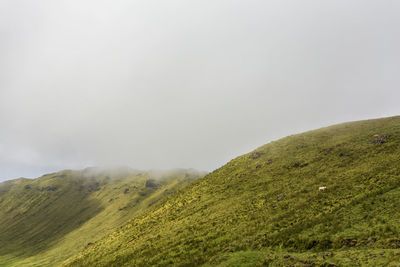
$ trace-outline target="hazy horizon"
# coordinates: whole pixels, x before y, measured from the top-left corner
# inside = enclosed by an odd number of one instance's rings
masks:
[[[328,2],[314,1],[97,1],[4,0],[0,5],[0,181],[21,177],[35,178],[43,174],[64,169],[79,169],[91,166],[127,166],[137,169],[193,168],[204,171],[211,171],[240,155],[281,137],[343,122],[399,115],[400,83],[400,16],[400,1],[341,0]]]

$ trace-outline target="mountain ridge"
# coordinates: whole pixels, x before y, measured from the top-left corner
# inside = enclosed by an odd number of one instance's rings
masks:
[[[130,169],[116,170],[86,169],[78,171],[68,170],[47,174],[35,179],[19,179],[4,182],[0,184],[0,265],[15,266],[38,264],[42,266],[52,266],[97,239],[105,233],[124,223],[128,219],[143,211],[155,203],[161,198],[196,179],[203,174],[194,170],[172,170],[156,176],[149,172]]]
[[[283,138],[269,143],[231,161],[227,164],[161,201],[154,207],[111,234],[101,239],[78,255],[63,263],[67,266],[77,266],[94,265],[98,266],[161,265],[218,265],[225,266],[239,263],[257,265],[273,264],[282,266],[307,264],[341,266],[355,264],[385,265],[398,263],[400,253],[395,252],[400,246],[400,213],[394,204],[400,196],[400,156],[400,116],[387,118],[346,123],[323,128]],[[318,189],[326,186],[326,190]]]
[[[151,265],[208,266],[394,266],[400,265],[400,212],[397,206],[400,195],[400,116],[344,123],[285,137],[267,144],[234,159],[207,175],[193,170],[177,169],[165,174],[161,181],[158,173],[132,170],[122,175],[111,175],[91,168],[80,171],[63,171],[42,176],[37,180],[21,179],[0,183],[0,266],[147,266]],[[36,216],[37,212],[53,218],[48,220]],[[9,204],[10,199],[19,200],[16,205]],[[63,222],[65,225],[53,225],[49,222]],[[43,197],[31,199],[32,194]],[[61,183],[67,176],[69,183]],[[28,224],[24,218],[31,218]],[[48,233],[42,229],[51,229]]]

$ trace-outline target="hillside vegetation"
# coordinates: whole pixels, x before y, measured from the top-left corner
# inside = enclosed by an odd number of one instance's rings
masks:
[[[286,266],[399,266],[400,259],[400,116],[382,119],[347,123],[286,137],[263,146],[248,154],[239,157],[201,179],[161,200],[148,210],[86,248],[80,253],[64,262],[64,266],[136,266],[167,265],[190,266],[196,265],[217,266],[255,266],[259,265]],[[96,204],[91,212],[96,213]]]
[[[36,179],[19,179],[0,183],[0,266],[54,266],[81,250],[106,234],[147,209],[164,197],[204,174],[191,170],[176,170],[165,172],[143,172],[125,168],[110,170],[104,170],[96,168],[89,168],[82,171],[72,171],[68,170],[46,175]]]

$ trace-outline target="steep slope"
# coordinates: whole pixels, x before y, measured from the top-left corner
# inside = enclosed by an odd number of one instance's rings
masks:
[[[195,265],[227,266],[238,265],[313,265],[336,266],[365,264],[375,266],[380,265],[399,264],[400,256],[400,154],[400,116],[383,119],[346,123],[284,138],[263,146],[248,154],[238,157],[224,166],[163,200],[146,212],[105,237],[64,263],[68,266],[93,266]]]
[[[167,172],[141,172],[126,168],[111,170],[104,170],[93,168],[89,168],[82,171],[64,171],[47,175],[33,180],[29,179],[21,179],[0,183],[0,265],[30,266],[36,264],[41,266],[54,265],[72,255],[127,221],[142,212],[167,195],[202,175],[194,170],[175,170]]]

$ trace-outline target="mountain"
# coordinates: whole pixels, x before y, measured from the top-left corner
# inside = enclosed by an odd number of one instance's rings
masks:
[[[108,169],[94,168],[88,168],[81,171],[68,170],[46,175],[36,179],[19,179],[0,183],[0,266],[54,266],[88,246],[109,232],[126,223],[129,219],[134,218],[157,203],[162,198],[183,187],[204,174],[193,170],[180,169],[168,171],[139,171],[127,168]]]
[[[140,266],[163,265],[192,266],[353,266],[365,265],[376,266],[399,266],[400,259],[400,116],[381,119],[346,123],[291,136],[269,143],[249,153],[234,159],[222,167],[159,201],[147,210],[92,244],[85,247],[83,251],[64,262],[63,266]]]

